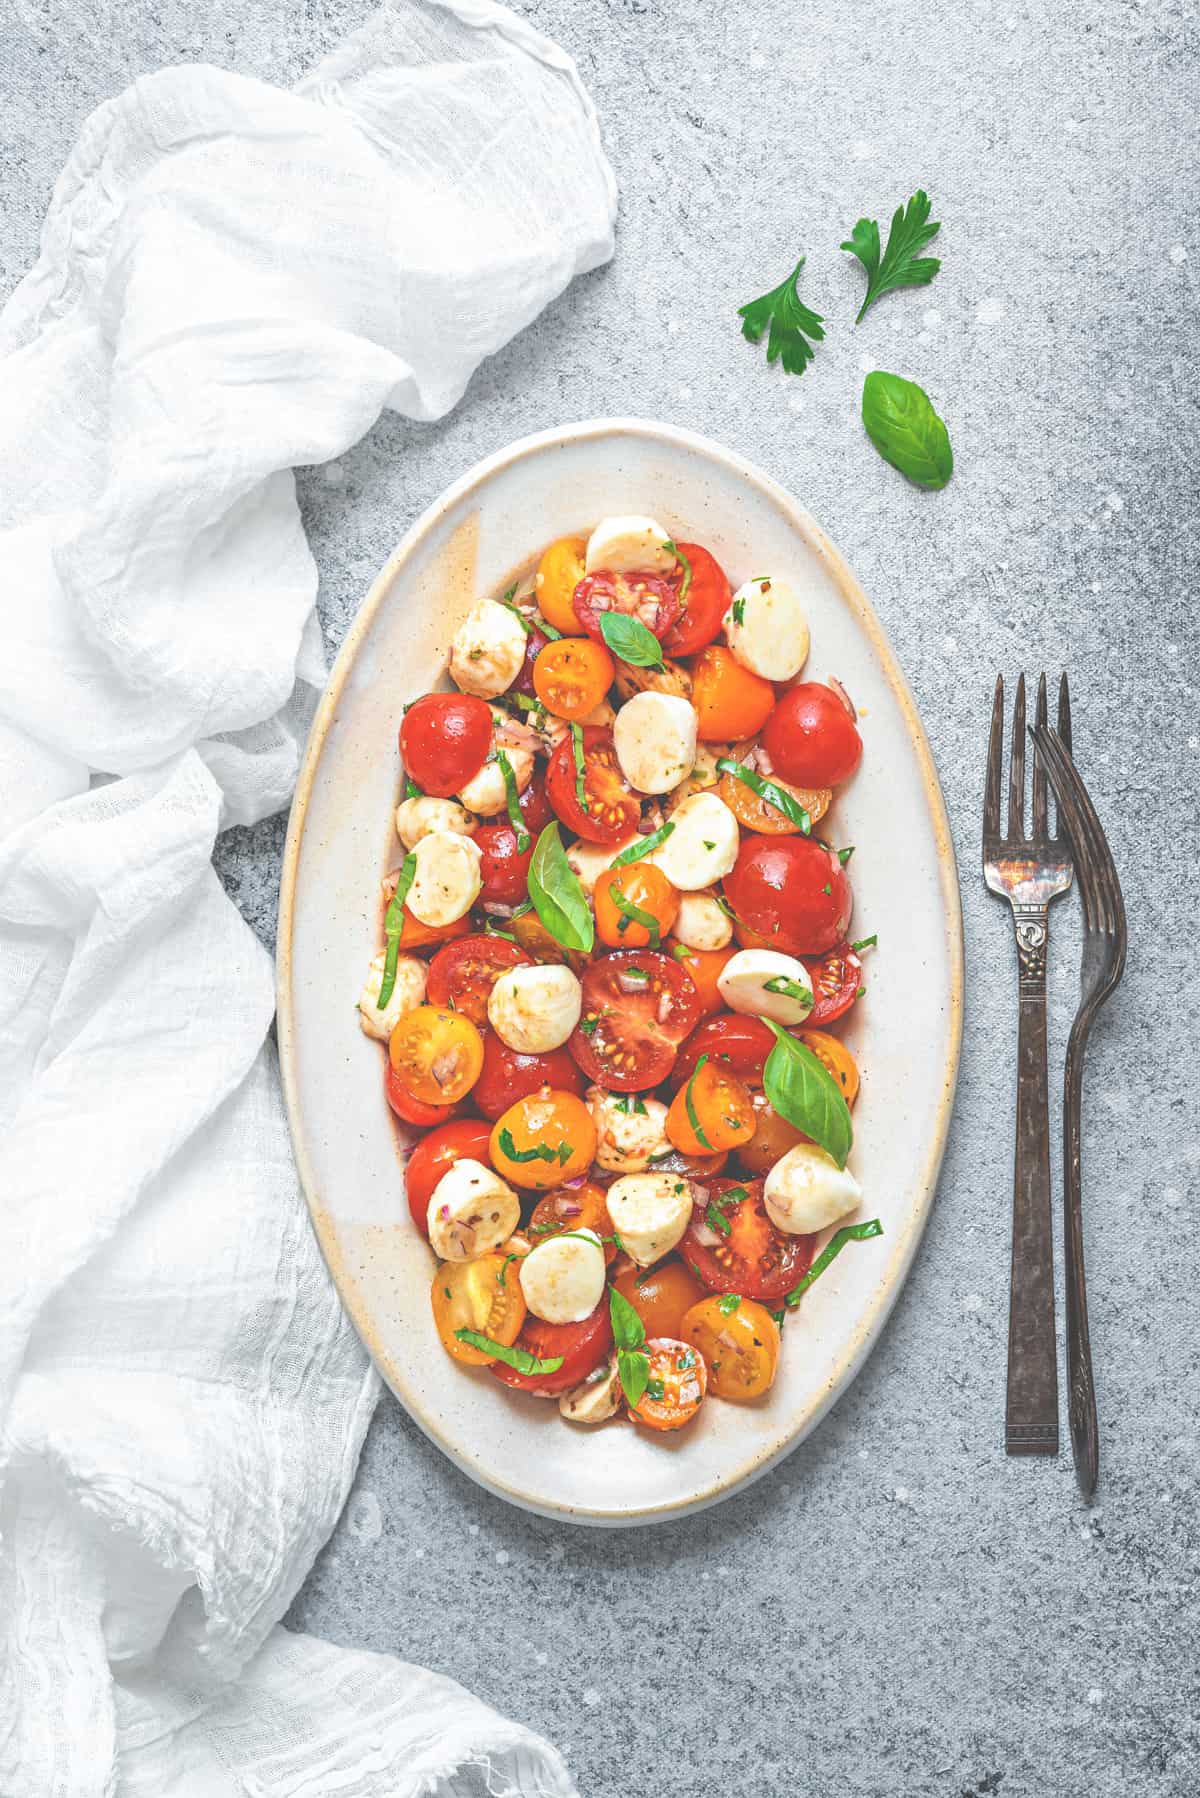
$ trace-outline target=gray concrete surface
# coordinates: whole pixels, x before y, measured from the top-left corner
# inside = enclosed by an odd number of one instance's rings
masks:
[[[586,1798],[970,1798],[1182,1798],[1200,1789],[1197,1468],[1197,847],[1196,550],[1197,14],[1180,0],[947,0],[720,7],[702,0],[527,0],[520,9],[575,53],[600,107],[623,195],[618,254],[481,372],[455,416],[432,428],[386,419],[341,464],[300,477],[331,647],[396,538],[450,479],[508,439],[557,422],[627,411],[689,424],[745,452],[795,489],[849,556],[884,619],[923,711],[944,781],[963,874],[968,960],[967,1030],[956,1118],[938,1206],[913,1275],[873,1361],[818,1435],[752,1492],[681,1526],[605,1537],[530,1519],[473,1489],[387,1401],[377,1414],[348,1511],[290,1614],[295,1625],[434,1665],[544,1730],[564,1748]],[[1085,1139],[1087,1235],[1105,1467],[1095,1509],[1078,1502],[1069,1462],[1006,1462],[1001,1452],[1015,988],[1008,923],[976,875],[983,735],[994,674],[1071,668],[1079,755],[1111,834],[1132,917],[1129,973],[1091,1052]],[[67,7],[8,0],[0,40],[0,275],[6,291],[30,260],[52,180],[86,111],[143,70],[196,57],[286,83],[364,14],[353,0],[249,0],[207,8],[166,0]],[[923,382],[951,425],[958,470],[945,493],[922,496],[876,459],[856,420],[863,368],[877,363]],[[931,289],[887,300],[854,331],[860,275],[836,247],[860,211],[881,216],[920,183],[935,197],[944,269]],[[830,318],[829,339],[802,380],[784,378],[738,337],[736,307],[775,283],[803,248],[806,297]],[[257,929],[271,940],[282,820],[222,843],[222,874]],[[1053,1050],[1060,1057],[1074,1001],[1079,921],[1073,901],[1056,912],[1051,964]]]

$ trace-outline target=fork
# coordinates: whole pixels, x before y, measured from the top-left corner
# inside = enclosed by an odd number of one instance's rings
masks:
[[[1067,842],[1049,832],[1046,772],[1040,757],[1035,758],[1032,782],[1032,836],[1025,836],[1025,679],[1020,675],[1013,714],[1006,833],[1000,829],[1004,711],[1003,677],[997,679],[989,740],[983,820],[983,873],[988,889],[1010,901],[1019,967],[1018,1054],[1005,1442],[1007,1454],[1057,1454],[1059,1446],[1052,1231],[1045,983],[1049,904],[1072,885],[1073,861]],[[1059,683],[1058,732],[1068,751],[1071,738],[1069,689],[1065,673]],[[1046,679],[1043,673],[1038,684],[1036,726],[1043,730],[1047,721]]]
[[[1080,1004],[1069,1036],[1064,1073],[1064,1221],[1068,1364],[1068,1410],[1077,1480],[1085,1499],[1094,1494],[1099,1468],[1098,1428],[1087,1310],[1081,1206],[1081,1107],[1083,1063],[1094,1018],[1116,988],[1124,970],[1127,945],[1127,925],[1121,889],[1105,834],[1060,730],[1054,733],[1040,717],[1032,733],[1040,761],[1044,761],[1057,801],[1058,814],[1073,844],[1085,921]]]

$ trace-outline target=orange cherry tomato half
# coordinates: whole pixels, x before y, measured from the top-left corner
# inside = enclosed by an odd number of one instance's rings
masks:
[[[683,945],[672,943],[670,947],[673,956],[691,979],[701,999],[702,1017],[714,1015],[724,1009],[724,999],[718,989],[717,983],[720,973],[736,951],[732,945],[720,950],[700,951],[687,948]]]
[[[392,1111],[403,1123],[417,1128],[430,1129],[440,1126],[456,1118],[462,1109],[462,1103],[447,1105],[430,1105],[417,1100],[404,1089],[389,1061],[385,1068],[385,1096]]]
[[[798,1143],[811,1140],[775,1111],[762,1090],[751,1093],[755,1122],[755,1133],[749,1141],[740,1145],[737,1152],[738,1164],[744,1172],[756,1178],[763,1178],[783,1155]]]
[[[773,1385],[780,1357],[781,1333],[768,1308],[751,1299],[727,1295],[706,1297],[689,1310],[680,1326],[680,1337],[698,1350],[706,1364],[712,1393],[731,1402],[747,1402],[761,1397]]]
[[[540,613],[552,627],[568,635],[578,633],[581,627],[574,609],[573,600],[575,588],[584,577],[587,540],[582,537],[567,537],[555,541],[543,552],[536,575],[535,595]]]
[[[680,895],[660,868],[639,860],[598,878],[594,892],[596,931],[602,943],[613,948],[639,948],[651,945],[657,949],[674,924],[679,912]],[[638,921],[637,912],[642,913],[647,922]]]
[[[751,1139],[755,1131],[755,1121],[750,1092],[725,1063],[713,1058],[699,1061],[689,1078],[677,1091],[669,1108],[665,1127],[667,1136],[673,1146],[685,1155],[716,1153],[737,1148]]]
[[[768,835],[784,835],[798,833],[801,827],[777,807],[765,799],[744,781],[726,771],[721,775],[716,788],[717,794],[734,814],[742,828]],[[808,812],[812,825],[824,817],[832,801],[832,789],[809,789],[790,785],[773,773],[769,778]]]
[[[692,669],[693,681],[692,702],[698,717],[697,735],[701,742],[726,742],[755,736],[764,725],[775,703],[775,692],[771,683],[745,669],[725,646],[711,643],[697,656]]]
[[[465,1097],[477,1080],[483,1064],[483,1042],[478,1028],[463,1014],[426,1004],[401,1016],[389,1040],[389,1060],[398,1082],[410,1096],[427,1104],[452,1104]]]
[[[811,1030],[798,1032],[800,1039],[822,1062],[838,1083],[847,1104],[852,1106],[859,1091],[860,1079],[856,1063],[849,1049],[836,1037],[824,1031]]]
[[[463,1119],[442,1124],[423,1137],[409,1156],[404,1172],[405,1189],[413,1222],[422,1235],[428,1237],[428,1205],[433,1193],[442,1177],[457,1160],[465,1157],[487,1164],[490,1127],[484,1120]]]
[[[648,1337],[682,1338],[681,1326],[684,1315],[706,1295],[706,1290],[681,1261],[672,1259],[648,1271],[640,1271],[632,1264],[613,1281],[616,1288],[638,1313]]]
[[[405,906],[403,910],[403,923],[400,941],[401,952],[406,953],[428,945],[445,943],[468,934],[471,929],[469,916],[465,916],[448,925],[430,926],[423,923]],[[382,920],[394,894],[400,870],[394,870],[381,882],[380,927],[382,932]]]
[[[666,1338],[648,1340],[646,1347],[649,1358],[649,1381],[638,1406],[630,1410],[631,1418],[649,1428],[665,1432],[682,1428],[695,1416],[705,1395],[707,1384],[707,1370],[703,1358],[693,1346],[682,1341]]]
[[[503,1254],[493,1253],[464,1262],[442,1264],[435,1273],[431,1289],[433,1316],[441,1343],[448,1354],[461,1363],[477,1366],[492,1364],[495,1357],[457,1338],[456,1330],[469,1329],[507,1348],[515,1342],[525,1322],[527,1309],[516,1270]]]
[[[534,1247],[553,1236],[568,1231],[589,1229],[601,1238],[607,1263],[611,1264],[617,1253],[613,1224],[607,1208],[605,1189],[589,1181],[577,1187],[563,1187],[547,1193],[538,1202],[523,1233]]]
[[[585,637],[564,637],[557,641],[548,642],[538,655],[533,668],[534,691],[547,711],[562,719],[575,720],[583,718],[603,701],[616,675],[613,659],[605,646]]]
[[[589,1171],[596,1152],[596,1130],[587,1106],[573,1093],[546,1088],[518,1100],[498,1117],[490,1136],[490,1157],[495,1170],[512,1185],[535,1191],[547,1191]]]

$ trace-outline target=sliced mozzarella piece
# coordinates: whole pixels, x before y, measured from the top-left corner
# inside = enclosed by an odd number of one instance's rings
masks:
[[[802,961],[784,953],[763,949],[747,949],[736,952],[725,965],[717,980],[718,990],[731,1010],[770,1018],[783,1025],[799,1024],[809,1015],[814,1003],[811,976]]]
[[[540,1243],[520,1262],[519,1275],[523,1295],[530,1313],[546,1322],[560,1324],[580,1322],[593,1312],[604,1294],[606,1271],[604,1251],[599,1236],[587,1229],[555,1236]]]
[[[431,1247],[442,1260],[470,1261],[501,1246],[520,1223],[520,1202],[516,1193],[489,1167],[467,1156],[454,1162],[439,1181],[430,1198],[427,1214]]]
[[[406,849],[413,849],[422,838],[436,832],[455,834],[466,836],[475,828],[475,819],[461,806],[452,800],[423,795],[405,799],[397,808],[395,821],[397,833]]]
[[[432,927],[449,925],[467,914],[481,890],[481,850],[473,839],[449,832],[436,831],[420,839],[412,853],[415,859],[415,872],[406,903],[408,908],[419,921]]]
[[[596,1161],[601,1168],[611,1172],[625,1174],[645,1171],[652,1157],[670,1150],[665,1128],[668,1107],[659,1100],[636,1094],[614,1094],[592,1085],[587,1091],[586,1099],[597,1133]]]
[[[839,1169],[830,1156],[815,1144],[801,1142],[788,1151],[769,1171],[764,1181],[764,1205],[776,1227],[788,1234],[807,1234],[821,1231],[857,1207],[863,1196],[858,1182],[848,1170]]]
[[[483,599],[474,606],[454,635],[449,660],[449,674],[459,688],[469,694],[489,698],[504,692],[516,678],[523,664],[528,638],[521,621],[504,606],[491,599]]]
[[[667,793],[686,776],[694,764],[697,740],[697,716],[689,700],[677,696],[649,691],[636,694],[619,709],[613,729],[615,753],[626,778],[635,789],[648,794]]]
[[[692,949],[699,951],[720,950],[728,945],[732,937],[732,922],[721,908],[713,894],[705,892],[685,893],[680,898],[679,910],[672,933],[677,940]]]
[[[733,813],[714,792],[701,792],[684,799],[671,813],[672,835],[647,858],[659,867],[676,888],[684,892],[698,891],[713,885],[732,870],[737,858],[739,843],[739,827]]]
[[[489,759],[459,794],[460,803],[472,814],[491,817],[505,810],[507,802],[507,787],[497,752],[503,750],[512,769],[518,791],[522,791],[532,776],[536,751],[540,743],[539,734],[520,721],[512,718],[501,707],[491,706],[493,751]]]
[[[609,1213],[624,1249],[640,1266],[649,1266],[673,1249],[684,1235],[692,1214],[693,1197],[691,1183],[679,1174],[643,1172],[623,1176],[614,1182],[607,1194]]]
[[[737,590],[723,619],[726,641],[735,659],[755,675],[774,681],[791,680],[803,667],[809,651],[809,627],[798,593],[787,580],[777,577],[755,577]]]
[[[596,1424],[607,1420],[616,1415],[622,1404],[623,1392],[620,1382],[616,1355],[614,1351],[578,1386],[562,1395],[559,1400],[560,1414],[568,1420],[580,1424]]]
[[[386,955],[381,952],[370,962],[367,980],[358,1002],[361,1026],[365,1034],[381,1041],[387,1041],[401,1016],[424,1003],[427,977],[426,964],[415,956],[402,954],[398,957],[395,984],[386,1006],[380,1010],[377,1002],[381,991]]]
[[[675,555],[664,547],[670,535],[654,518],[629,515],[602,519],[592,533],[586,548],[585,565],[587,573],[603,570],[615,573],[653,572],[666,573],[673,571],[677,565]]]
[[[528,1054],[547,1052],[565,1043],[579,1021],[581,1009],[581,986],[575,974],[563,965],[547,964],[512,968],[501,975],[493,985],[488,1001],[488,1019],[502,1041],[511,1049]]]
[[[566,852],[568,863],[579,879],[585,893],[590,897],[600,876],[610,868],[614,859],[627,848],[640,840],[635,834],[619,843],[608,845],[595,845],[580,839],[568,846]]]

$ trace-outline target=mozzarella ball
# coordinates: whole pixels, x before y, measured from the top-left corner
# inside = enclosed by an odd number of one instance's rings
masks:
[[[604,1252],[599,1236],[593,1231],[585,1229],[552,1237],[540,1243],[520,1262],[519,1275],[523,1296],[530,1312],[544,1321],[557,1324],[581,1322],[593,1312],[605,1293],[606,1267]]]
[[[591,534],[586,548],[585,567],[588,574],[602,569],[614,573],[654,572],[667,574],[677,567],[675,555],[664,547],[670,535],[654,518],[630,515],[602,519]]]
[[[608,1420],[619,1411],[623,1398],[616,1355],[614,1351],[576,1387],[562,1395],[559,1400],[560,1414],[569,1421],[580,1424],[595,1424]]]
[[[697,737],[697,716],[689,700],[676,696],[648,691],[630,698],[617,713],[613,731],[615,754],[627,781],[638,791],[649,794],[667,793],[689,773],[695,760]]]
[[[725,965],[717,979],[718,990],[731,1010],[770,1018],[783,1025],[799,1024],[810,1014],[814,1001],[811,977],[804,963],[793,956],[766,949],[747,949],[736,952]]]
[[[395,821],[397,833],[406,849],[412,849],[423,838],[436,832],[467,836],[474,829],[476,821],[458,804],[452,800],[422,795],[405,799],[397,808]]]
[[[598,878],[609,869],[617,856],[640,840],[636,834],[615,844],[605,845],[592,844],[580,839],[568,846],[566,852],[568,863],[577,876],[586,895],[591,898]]]
[[[684,892],[693,892],[709,887],[732,871],[738,856],[739,828],[735,816],[715,792],[701,792],[684,799],[670,815],[673,833],[647,859],[658,866],[676,888]]]
[[[699,951],[714,951],[726,947],[732,939],[732,922],[718,903],[714,895],[708,892],[685,893],[681,895],[678,914],[672,933],[677,940],[692,949]]]
[[[596,1162],[603,1170],[624,1174],[641,1172],[646,1169],[652,1157],[668,1151],[670,1146],[666,1133],[667,1106],[659,1100],[636,1094],[616,1094],[592,1085],[587,1091],[586,1100],[597,1134]]]
[[[520,1223],[520,1202],[517,1194],[490,1167],[465,1156],[454,1162],[440,1180],[431,1195],[427,1215],[431,1248],[443,1261],[468,1261],[493,1251],[508,1239]]]
[[[412,853],[415,859],[415,872],[406,903],[414,918],[431,927],[445,926],[457,921],[469,911],[481,889],[481,850],[473,839],[452,833],[436,831],[420,839]]]
[[[855,1209],[861,1201],[862,1193],[857,1181],[848,1170],[840,1169],[826,1151],[806,1141],[793,1146],[769,1171],[764,1182],[764,1202],[766,1210],[778,1229],[789,1234],[818,1233]]]
[[[575,974],[563,964],[521,966],[508,970],[495,981],[488,999],[488,1019],[499,1037],[510,1048],[525,1054],[544,1053],[565,1044],[580,1019],[581,1007],[581,985]]]
[[[607,1194],[609,1213],[625,1251],[641,1266],[649,1266],[672,1250],[683,1237],[692,1214],[693,1199],[691,1183],[679,1174],[643,1172],[623,1176],[614,1182]]]
[[[809,651],[809,631],[804,609],[792,584],[778,577],[755,577],[737,590],[722,621],[728,646],[735,659],[755,675],[774,681],[790,681],[803,667]]]
[[[483,599],[474,606],[454,635],[449,660],[449,674],[461,691],[488,699],[503,692],[516,680],[523,664],[528,639],[526,631],[517,617],[504,606],[491,599]]]
[[[379,1009],[378,1000],[381,991],[386,957],[383,951],[369,963],[368,977],[358,1002],[361,1026],[365,1034],[380,1041],[387,1041],[400,1017],[424,1003],[427,977],[427,965],[415,956],[402,954],[398,957],[394,987],[385,1007]]]

